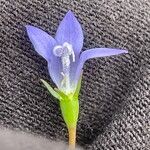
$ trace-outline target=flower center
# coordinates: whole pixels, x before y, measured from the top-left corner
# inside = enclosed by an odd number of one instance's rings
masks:
[[[71,61],[70,60],[70,56],[72,56],[72,62],[75,62],[75,56],[72,45],[66,42],[62,45],[58,45],[54,47],[53,52],[54,55],[61,58],[62,66],[62,70],[61,74],[63,77],[62,81],[61,82],[61,86],[64,90],[65,88],[65,92],[70,91],[70,65]]]

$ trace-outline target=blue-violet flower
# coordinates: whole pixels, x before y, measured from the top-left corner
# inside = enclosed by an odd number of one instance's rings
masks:
[[[36,51],[47,61],[49,73],[57,88],[53,89],[45,80],[41,80],[51,93],[55,97],[60,100],[60,104],[63,116],[69,130],[70,139],[69,144],[71,145],[75,144],[75,136],[74,138],[74,142],[71,136],[75,135],[76,123],[77,123],[79,107],[78,106],[78,97],[81,83],[82,69],[84,64],[86,60],[97,57],[102,57],[116,55],[124,53],[127,53],[127,51],[118,49],[106,48],[94,48],[81,52],[83,45],[83,34],[82,29],[80,24],[72,12],[68,10],[68,12],[63,19],[60,24],[57,30],[56,34],[54,39],[51,35],[36,27],[29,25],[26,26],[27,32],[30,39]],[[74,132],[72,131],[74,128]]]

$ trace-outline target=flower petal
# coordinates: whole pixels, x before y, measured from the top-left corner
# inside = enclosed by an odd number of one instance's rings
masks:
[[[73,47],[73,48],[75,55],[76,56],[78,57],[81,50],[83,46],[83,34],[82,29],[79,22],[78,21],[74,15],[71,11],[68,11],[68,12],[63,19],[60,24],[57,31],[56,36],[56,40],[57,40],[59,44],[64,44],[62,43],[66,42],[72,45]]]
[[[51,56],[52,50],[53,48],[56,43],[55,39],[48,34],[42,30],[36,27],[29,25],[27,25],[26,28],[29,38],[33,45],[36,51],[44,58],[48,61],[51,59],[52,55]]]
[[[126,50],[117,49],[105,48],[93,48],[95,49],[90,49],[85,51],[81,53],[80,57],[80,61],[84,62],[83,63],[87,60],[93,58],[100,57],[104,57],[108,56],[117,55],[124,53],[128,53],[128,51]]]
[[[59,90],[61,86],[61,82],[63,78],[61,74],[62,70],[62,66],[60,58],[56,57],[55,58],[54,56],[53,61],[48,62],[48,70],[51,77],[54,83],[57,85],[57,86]]]
[[[58,88],[62,79],[61,74],[60,74],[62,69],[61,66],[61,62],[60,58],[56,57],[53,53],[53,49],[56,44],[56,42],[54,38],[53,38],[48,34],[42,30],[33,26],[27,25],[26,27],[28,35],[31,41],[34,46],[35,49],[40,55],[46,59],[48,63],[48,67],[49,73],[52,79],[57,86]]]
[[[80,58],[76,72],[75,77],[75,83],[77,84],[79,77],[80,77],[83,66],[86,60],[93,58],[100,57],[104,57],[108,56],[117,55],[124,53],[128,53],[128,51],[126,50],[115,49],[107,48],[93,48],[95,49],[90,49],[85,51],[81,53]]]

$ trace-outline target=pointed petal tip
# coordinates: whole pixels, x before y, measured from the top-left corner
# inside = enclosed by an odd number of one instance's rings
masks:
[[[69,10],[64,17],[65,18],[70,20],[75,19],[77,19],[74,14],[71,10]]]
[[[34,31],[36,27],[35,27],[31,25],[25,25],[26,30],[28,35],[29,35],[34,32]]]
[[[68,13],[74,13],[70,10],[68,10]]]
[[[107,48],[105,49],[109,51],[108,52],[112,50],[117,50],[115,52],[117,53],[115,54],[116,56],[118,51],[118,54],[128,53],[128,50],[124,49],[113,49]]]
[[[27,33],[36,31],[40,28],[35,27],[31,25],[25,25],[26,31],[29,32]]]
[[[128,53],[128,50],[122,49],[117,49],[121,52],[119,53],[126,53],[124,54]]]
[[[74,16],[74,14],[70,9],[66,14],[66,16]]]
[[[33,26],[29,25],[25,25],[25,27],[27,31],[31,29]]]
[[[128,53],[128,50],[124,50],[124,53]]]

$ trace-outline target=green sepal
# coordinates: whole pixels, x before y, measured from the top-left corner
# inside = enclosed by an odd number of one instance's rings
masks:
[[[66,124],[68,128],[75,128],[77,124],[79,111],[79,103],[78,99],[70,99],[69,97],[69,101],[67,98],[67,100],[65,99],[64,101],[64,98],[61,102],[60,100],[60,106],[62,114],[63,117]]]
[[[41,81],[51,94],[56,98],[60,100],[61,98],[61,97],[50,85],[50,84],[45,81],[46,80],[40,79]]]

